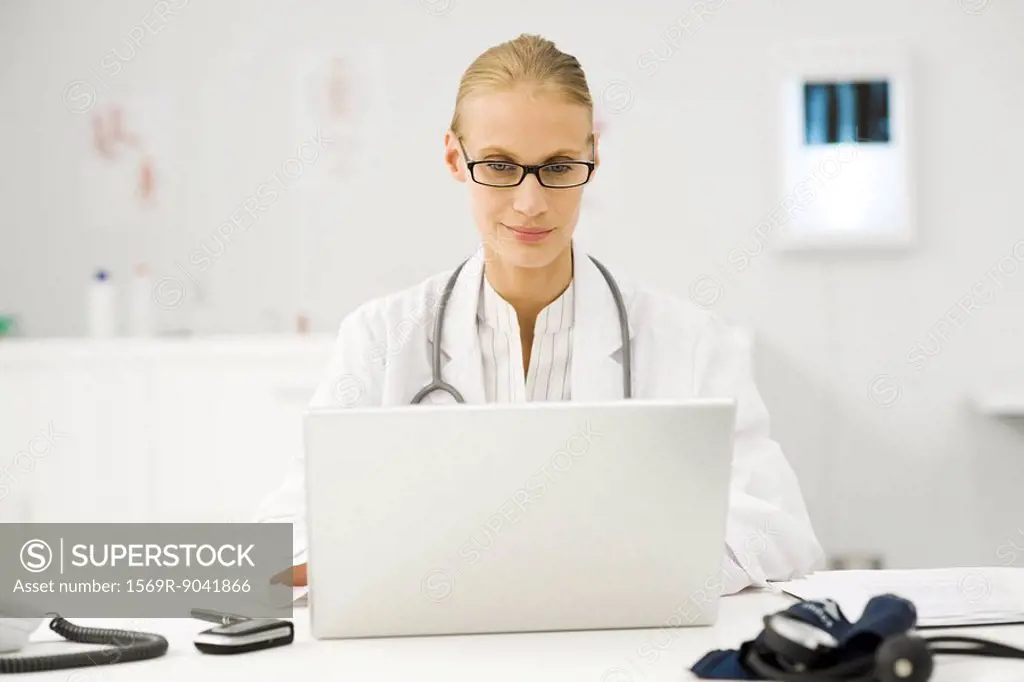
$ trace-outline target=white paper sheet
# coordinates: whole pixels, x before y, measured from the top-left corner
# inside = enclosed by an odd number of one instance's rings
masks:
[[[837,602],[849,620],[857,620],[872,597],[888,593],[895,594],[913,602],[917,610],[919,627],[947,627],[965,625],[1024,623],[1024,568],[996,567],[959,567],[955,568],[904,570],[846,570],[817,572],[803,579],[772,583],[773,587],[803,600],[831,599]]]

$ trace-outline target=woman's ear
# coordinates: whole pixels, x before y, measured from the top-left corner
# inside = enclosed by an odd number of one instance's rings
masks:
[[[466,172],[464,160],[460,145],[458,139],[452,131],[448,130],[445,135],[444,141],[445,147],[444,160],[447,167],[453,178],[461,182],[466,182]]]

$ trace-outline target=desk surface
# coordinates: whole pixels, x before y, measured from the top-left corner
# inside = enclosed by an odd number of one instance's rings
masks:
[[[76,624],[154,631],[167,637],[171,646],[164,657],[149,661],[21,675],[32,682],[60,679],[64,682],[169,681],[201,682],[207,680],[360,680],[442,680],[446,682],[521,681],[646,682],[695,679],[688,668],[706,652],[716,648],[733,648],[760,632],[762,615],[788,607],[792,599],[765,591],[749,591],[723,598],[717,625],[704,627],[518,634],[319,641],[311,638],[306,608],[295,609],[296,638],[293,645],[235,656],[212,656],[200,654],[191,643],[194,635],[212,625],[189,619],[72,619]],[[1024,679],[1024,661],[946,657],[939,659],[932,681],[1010,682]],[[58,653],[92,647],[62,641],[44,626],[34,634],[32,645],[22,654]],[[953,631],[1024,647],[1024,626],[1002,626]]]

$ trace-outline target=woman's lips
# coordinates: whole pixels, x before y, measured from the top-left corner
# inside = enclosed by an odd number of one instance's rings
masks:
[[[533,243],[539,242],[545,239],[548,235],[554,231],[554,228],[537,228],[519,227],[502,224],[505,228],[509,230],[518,241]]]

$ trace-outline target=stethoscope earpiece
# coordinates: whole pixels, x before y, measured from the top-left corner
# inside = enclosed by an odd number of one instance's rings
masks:
[[[875,676],[878,682],[926,682],[930,679],[934,666],[933,657],[925,640],[914,635],[902,634],[887,638],[878,648],[875,658],[876,663]]]

